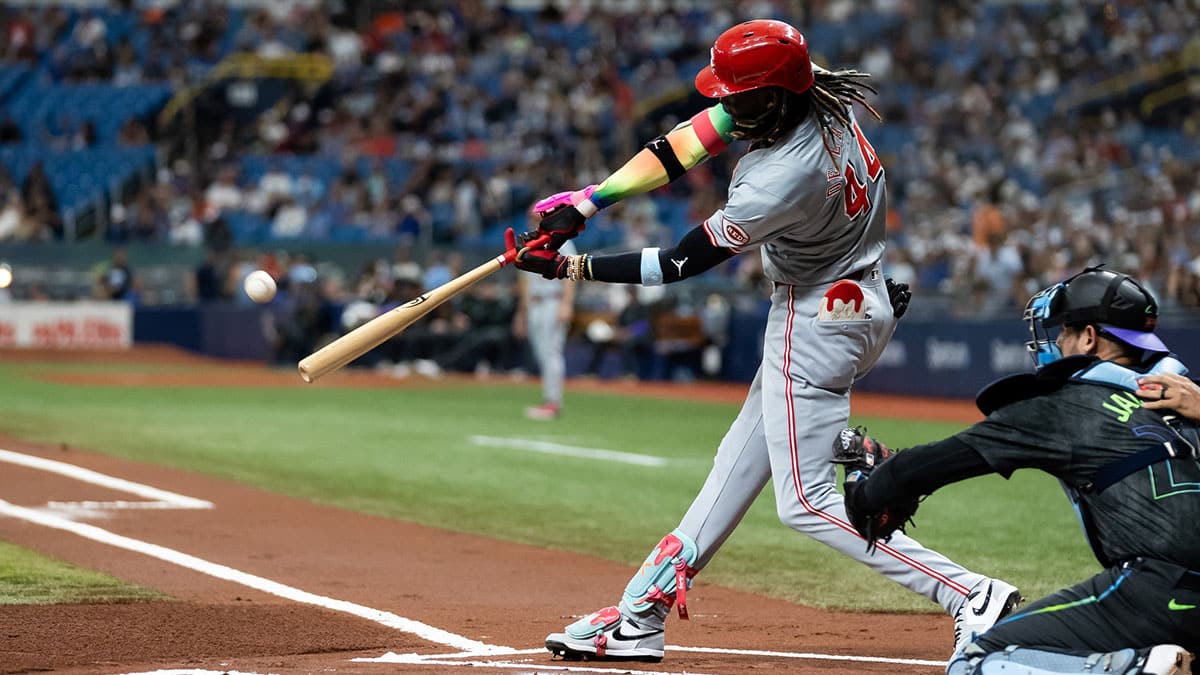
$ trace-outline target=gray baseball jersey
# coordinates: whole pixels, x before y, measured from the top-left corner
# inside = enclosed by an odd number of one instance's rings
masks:
[[[741,252],[760,246],[765,277],[775,282],[806,286],[837,280],[881,260],[885,248],[886,193],[883,169],[873,149],[855,124],[852,131],[833,124],[824,134],[816,115],[811,115],[791,133],[772,147],[751,151],[739,161],[731,181],[726,205],[707,220],[704,226],[713,244]]]

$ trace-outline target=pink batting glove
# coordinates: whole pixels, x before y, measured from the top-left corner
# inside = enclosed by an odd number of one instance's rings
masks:
[[[591,197],[597,186],[591,185],[581,190],[560,192],[545,198],[535,203],[533,210],[539,216],[544,216],[566,205],[578,206],[582,202]]]

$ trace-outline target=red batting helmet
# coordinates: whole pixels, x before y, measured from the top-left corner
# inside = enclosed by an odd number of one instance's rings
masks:
[[[710,64],[698,73],[695,79],[696,89],[706,97],[717,98],[764,87],[778,86],[798,94],[803,93],[810,88],[813,82],[812,67],[805,38],[797,29],[786,23],[774,20],[752,20],[734,26],[719,36],[712,47]]]

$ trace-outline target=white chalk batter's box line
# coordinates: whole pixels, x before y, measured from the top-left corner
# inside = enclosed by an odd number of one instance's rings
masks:
[[[150,501],[77,501],[73,502],[49,501],[45,508],[76,518],[84,518],[103,511],[144,509],[149,510],[172,509],[212,509],[213,503],[107,475],[75,465],[32,455],[0,449],[0,461],[28,468],[56,474],[79,481],[144,498]]]
[[[538,671],[553,671],[603,673],[654,673],[658,675],[707,675],[699,672],[674,673],[659,670],[653,671],[632,670],[623,666],[602,667],[597,665],[563,665],[538,663],[532,660],[501,660],[489,661],[477,660],[481,655],[467,652],[447,654],[424,655],[415,653],[399,654],[389,652],[381,657],[351,659],[355,662],[419,665],[439,665],[510,669],[517,668]],[[793,652],[702,647],[666,646],[665,652],[708,654],[718,655],[747,656],[799,660],[834,661],[915,666],[944,669],[947,662],[931,660]],[[544,647],[535,649],[513,650],[508,656],[546,654]]]
[[[685,675],[659,671],[639,671],[621,667],[549,665],[527,661],[481,661],[479,657],[506,657],[546,653],[544,649],[520,649],[484,643],[385,611],[311,593],[178,551],[125,536],[51,512],[18,506],[0,499],[0,514],[73,534],[90,540],[139,553],[207,575],[282,598],[356,616],[417,637],[428,642],[459,650],[455,653],[426,655],[388,653],[376,658],[353,659],[358,662],[403,665],[436,665],[558,672],[611,673],[657,673],[661,675]],[[213,508],[212,503],[112,477],[66,463],[0,449],[0,460],[32,468],[44,470],[165,502],[181,504],[181,508]],[[944,667],[944,662],[920,660],[695,647],[666,647],[670,651],[833,661],[849,661],[935,667]],[[156,671],[156,675],[191,673],[206,675],[211,671],[183,670]]]

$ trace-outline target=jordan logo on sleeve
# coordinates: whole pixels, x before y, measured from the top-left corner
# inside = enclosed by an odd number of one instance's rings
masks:
[[[677,268],[678,276],[682,278],[683,276],[682,270],[685,263],[687,262],[688,258],[686,257],[681,260],[671,259],[671,261]]]

